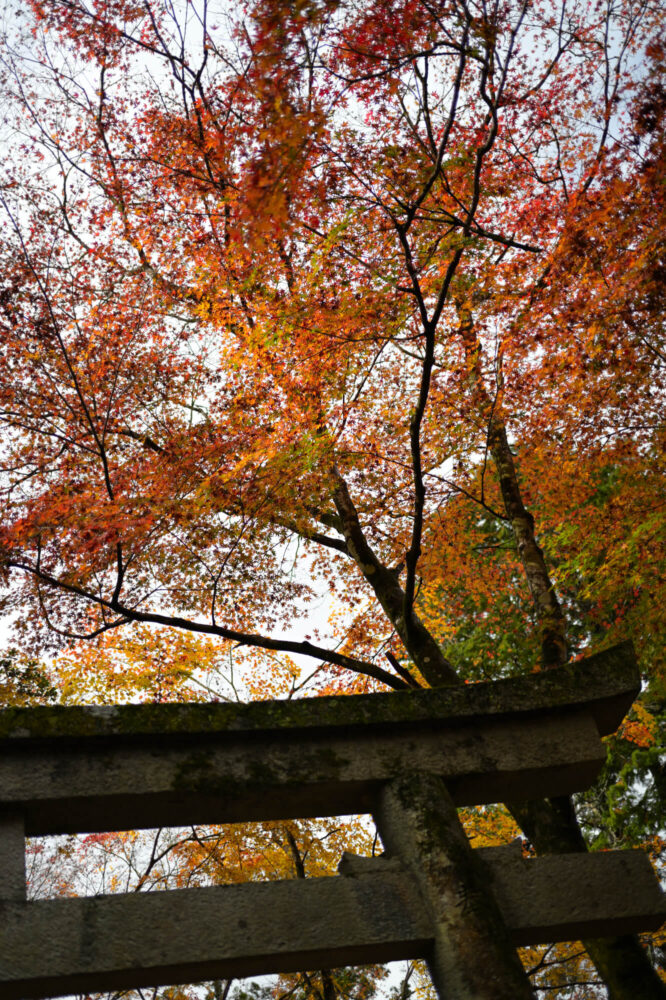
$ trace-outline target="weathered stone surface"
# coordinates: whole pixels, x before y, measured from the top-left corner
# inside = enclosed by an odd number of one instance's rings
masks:
[[[24,822],[21,814],[3,809],[0,813],[0,900],[22,902],[26,896],[25,856],[24,846],[25,840]]]
[[[525,859],[518,844],[475,849],[474,854],[482,863],[512,940],[516,946],[571,940],[581,937],[637,933],[657,930],[666,918],[666,895],[661,890],[647,855],[640,850],[555,855]],[[387,871],[398,872],[405,870],[400,859],[386,855],[374,858],[344,852],[337,871],[352,878],[372,877]]]
[[[235,821],[369,811],[379,786],[405,767],[441,775],[458,805],[563,794],[587,787],[597,774],[604,754],[597,734],[618,723],[639,685],[631,647],[626,644],[573,666],[510,681],[428,691],[262,703],[247,706],[191,705],[13,709],[0,713],[0,803],[21,808],[29,835],[202,822]]]
[[[248,734],[265,731],[387,728],[394,732],[401,727],[427,726],[434,729],[487,716],[536,714],[588,704],[602,736],[616,729],[640,689],[640,679],[632,644],[627,642],[567,666],[514,679],[429,690],[366,695],[263,702],[241,705],[218,704],[16,708],[0,711],[0,741],[64,741],[122,736],[135,739],[163,735],[171,738],[193,739],[202,734]]]
[[[426,952],[431,931],[419,898],[403,874],[391,873],[368,880],[333,878],[207,888],[114,897],[43,901],[19,906],[0,902],[0,994],[4,1000],[24,1000],[68,994],[288,971],[416,957]]]
[[[353,729],[347,734],[338,727],[248,735],[203,736],[195,743],[156,737],[149,744],[117,735],[100,743],[85,741],[48,747],[23,741],[5,747],[0,762],[0,801],[23,811],[27,835],[284,818],[371,812],[381,785],[406,769],[440,775],[459,805],[563,794],[590,786],[606,757],[593,717],[583,709],[532,716],[478,718],[468,724],[436,729],[420,726],[401,726],[393,733],[381,728]]]
[[[518,846],[480,849],[475,852],[489,868],[491,886],[515,944],[524,945],[653,931],[659,928],[666,918],[666,896],[661,890],[647,855],[642,851],[636,850],[543,856],[533,859],[524,859]]]
[[[436,776],[405,772],[384,788],[374,813],[375,823],[389,854],[398,857],[419,891],[432,926],[432,945],[426,957],[432,981],[440,998],[448,1000],[533,1000],[533,990],[515,950],[497,900],[491,889],[486,870],[471,847],[459,820],[457,810],[443,782]]]
[[[341,865],[346,877],[228,886],[133,895],[18,903],[0,902],[0,994],[4,1000],[17,1000],[208,979],[428,956],[435,935],[414,878],[395,858],[360,858],[346,854]],[[656,929],[666,914],[664,900],[643,852],[609,852],[586,856],[565,855],[525,860],[511,847],[473,851],[484,866],[512,942],[516,945],[572,939],[587,935]]]

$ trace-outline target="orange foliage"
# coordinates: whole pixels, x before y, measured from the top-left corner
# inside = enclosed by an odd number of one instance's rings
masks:
[[[8,585],[3,607],[16,615],[25,650],[55,649],[62,701],[293,697],[304,689],[340,693],[485,679],[547,666],[548,635],[557,633],[559,658],[633,636],[650,679],[643,706],[621,734],[639,750],[654,753],[664,708],[664,419],[664,20],[657,6],[621,0],[610,6],[510,0],[453,4],[412,0],[254,0],[246,5],[162,4],[147,0],[31,0],[12,29],[3,64],[8,150],[1,185],[0,414],[3,424],[0,551]],[[260,850],[243,831],[224,834],[247,868],[285,864],[287,834],[266,826]],[[515,835],[503,812],[468,817],[489,841]],[[192,874],[209,855],[196,837],[168,850]],[[311,621],[310,609],[323,593],[330,596],[330,621]]]

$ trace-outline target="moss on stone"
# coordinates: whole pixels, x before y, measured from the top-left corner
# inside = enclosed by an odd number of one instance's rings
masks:
[[[6,709],[0,713],[0,740],[25,740],[81,739],[123,736],[140,739],[161,736],[185,739],[205,734],[236,735],[263,732],[286,732],[300,729],[410,726],[418,723],[433,726],[456,724],[477,716],[546,711],[588,702],[603,735],[616,729],[641,686],[632,643],[624,643],[573,664],[524,677],[470,685],[372,695],[336,696],[288,701],[270,701],[247,704],[158,704],[115,706],[46,706]]]

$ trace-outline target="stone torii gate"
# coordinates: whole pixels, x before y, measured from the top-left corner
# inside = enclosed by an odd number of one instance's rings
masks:
[[[441,1000],[530,997],[531,992],[513,946],[657,929],[666,914],[664,899],[645,855],[639,851],[523,858],[517,846],[472,850],[457,817],[456,806],[563,795],[590,786],[606,758],[600,737],[616,730],[639,690],[639,676],[629,643],[573,665],[519,679],[433,690],[234,705],[217,704],[11,709],[0,713],[0,995],[7,1000],[22,1000],[97,991],[424,957]],[[295,818],[365,812],[373,815],[388,854],[376,859],[344,854],[337,877],[84,898],[25,901],[24,836],[176,825]]]

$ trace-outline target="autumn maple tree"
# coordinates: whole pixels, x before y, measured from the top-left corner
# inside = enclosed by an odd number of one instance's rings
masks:
[[[4,425],[1,546],[7,578],[6,602],[26,653],[72,646],[101,643],[149,625],[199,634],[243,668],[256,697],[272,670],[289,679],[283,693],[296,694],[305,670],[316,690],[347,692],[448,684],[554,667],[580,653],[633,636],[650,682],[637,717],[617,740],[609,772],[630,784],[639,770],[659,803],[663,787],[656,754],[665,701],[660,559],[664,546],[664,144],[663,15],[647,0],[584,3],[571,0],[258,0],[242,5],[146,0],[32,0],[23,8],[7,7],[2,66],[7,154],[3,175],[0,410]],[[664,996],[664,987],[634,938],[585,942],[613,999]],[[585,850],[574,804],[567,799],[509,806],[536,851]],[[578,807],[592,840],[615,822],[609,800],[592,797]],[[309,605],[322,591],[332,596],[329,625],[309,621]],[[116,660],[104,683],[123,694]]]

